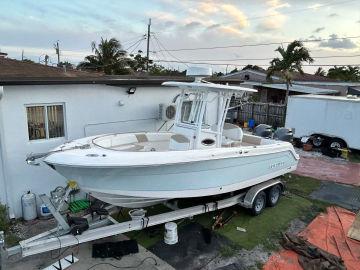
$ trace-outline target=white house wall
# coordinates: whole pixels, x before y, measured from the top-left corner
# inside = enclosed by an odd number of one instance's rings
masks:
[[[157,120],[159,103],[171,103],[178,92],[177,88],[153,87],[137,87],[135,94],[131,95],[126,94],[127,87],[118,87],[102,85],[78,85],[40,86],[4,86],[4,94],[0,102],[1,128],[1,151],[3,155],[3,176],[0,180],[0,195],[3,203],[6,197],[4,185],[7,185],[7,203],[12,213],[17,217],[21,216],[21,197],[28,189],[37,194],[46,193],[60,185],[64,186],[65,182],[64,178],[43,164],[39,166],[31,166],[26,164],[25,159],[27,154],[45,152],[66,141],[90,135],[112,132],[139,131],[143,130],[153,131],[159,128],[163,123]],[[37,104],[50,104],[53,103],[64,103],[65,119],[65,138],[61,138],[45,140],[29,141],[27,124],[26,105]],[[119,102],[120,100],[124,105],[120,107]]]

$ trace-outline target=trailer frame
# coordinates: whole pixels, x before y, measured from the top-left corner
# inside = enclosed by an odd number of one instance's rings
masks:
[[[181,209],[176,209],[168,212],[146,217],[136,220],[125,221],[120,223],[110,216],[120,207],[110,205],[105,208],[109,211],[109,215],[104,218],[101,216],[88,214],[84,216],[88,221],[89,229],[78,235],[72,235],[69,231],[68,224],[64,225],[65,220],[56,207],[50,206],[49,208],[58,223],[57,227],[51,230],[47,231],[25,240],[19,242],[19,245],[9,248],[5,248],[5,239],[4,232],[0,232],[0,270],[5,270],[6,261],[8,257],[19,254],[23,257],[29,256],[76,245],[87,242],[128,232],[136,230],[141,230],[153,226],[180,219],[191,218],[194,216],[230,207],[235,205],[239,205],[246,208],[252,208],[254,201],[258,193],[279,184],[284,191],[284,183],[279,179],[272,179],[250,187],[245,191],[227,198]],[[49,199],[45,197],[46,204],[52,204]]]

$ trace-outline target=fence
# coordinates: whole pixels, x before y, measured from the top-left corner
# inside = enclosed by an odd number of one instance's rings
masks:
[[[256,125],[261,124],[267,124],[272,126],[275,128],[284,126],[285,120],[286,106],[281,104],[262,103],[256,102],[249,102],[239,105],[234,105],[239,107],[233,108],[233,120],[242,123],[251,119],[255,120]]]

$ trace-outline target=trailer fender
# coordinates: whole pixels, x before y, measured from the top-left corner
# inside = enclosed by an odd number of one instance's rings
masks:
[[[243,200],[240,203],[240,205],[246,208],[251,208],[253,204],[255,197],[262,191],[267,189],[268,188],[278,184],[281,186],[282,190],[284,190],[284,183],[279,179],[273,179],[268,181],[267,181],[254,186],[249,189],[245,195]]]

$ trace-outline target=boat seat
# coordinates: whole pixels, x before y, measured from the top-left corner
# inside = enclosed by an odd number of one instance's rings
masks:
[[[223,136],[230,139],[234,141],[242,141],[244,135],[242,130],[240,127],[230,123],[224,123],[223,132]]]
[[[175,134],[171,136],[170,140],[169,149],[172,150],[188,150],[190,146],[190,140],[185,136],[181,134]]]
[[[261,145],[262,139],[261,137],[256,136],[248,134],[244,134],[242,142],[249,145]]]
[[[136,137],[139,143],[148,142],[148,138],[147,138],[146,134],[135,134]]]

